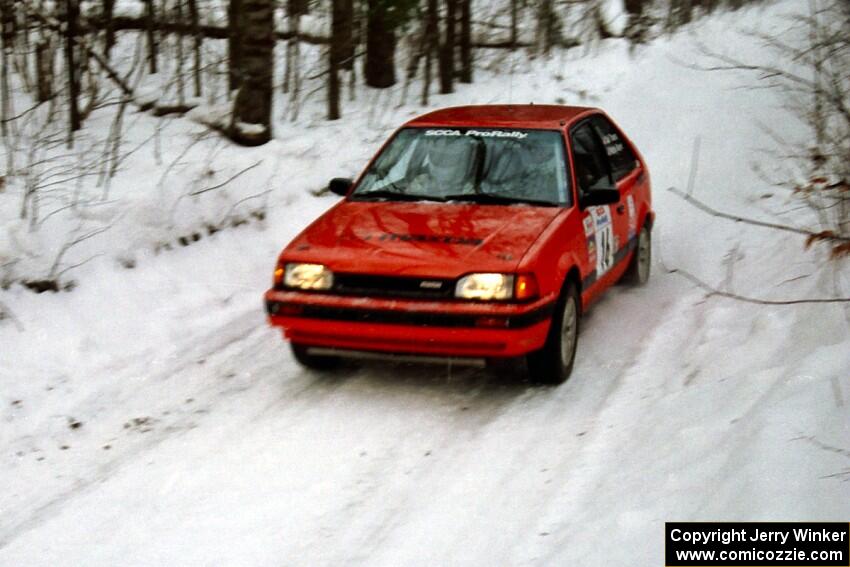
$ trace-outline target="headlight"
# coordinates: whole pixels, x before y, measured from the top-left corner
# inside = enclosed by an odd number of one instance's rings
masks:
[[[481,300],[505,300],[512,299],[513,295],[514,279],[513,275],[494,273],[482,273],[468,275],[460,279],[456,285],[455,296],[459,298]]]
[[[295,263],[286,263],[283,282],[286,287],[307,290],[326,290],[331,288],[333,283],[333,273],[323,265],[319,264]]]

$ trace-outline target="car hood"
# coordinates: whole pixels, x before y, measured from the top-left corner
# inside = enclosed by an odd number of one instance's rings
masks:
[[[469,204],[416,202],[366,202],[344,201],[327,212],[297,237],[283,253],[287,260],[323,263],[332,270],[341,272],[440,277],[453,278],[468,272],[513,272],[525,253],[545,228],[563,210],[557,207],[507,206]]]

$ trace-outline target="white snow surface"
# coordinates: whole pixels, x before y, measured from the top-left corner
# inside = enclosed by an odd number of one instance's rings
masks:
[[[311,194],[333,177],[356,174],[395,126],[428,109],[398,103],[402,86],[387,92],[361,90],[337,123],[323,121],[324,101],[307,101],[298,121],[277,121],[271,143],[248,150],[205,136],[168,171],[169,164],[206,129],[188,118],[166,120],[139,114],[128,135],[142,142],[163,122],[159,161],[148,144],[133,155],[110,186],[121,211],[104,211],[113,228],[86,242],[78,260],[98,256],[67,274],[78,283],[72,292],[37,294],[16,286],[0,292],[0,306],[12,313],[0,325],[0,565],[662,565],[664,521],[847,520],[850,516],[850,312],[840,303],[766,307],[710,296],[664,267],[681,267],[718,287],[748,296],[777,299],[847,295],[849,271],[816,248],[805,250],[802,237],[722,221],[699,212],[664,189],[687,184],[694,138],[701,138],[695,195],[724,211],[805,224],[804,212],[786,213],[795,203],[752,171],[780,168],[762,124],[793,140],[808,135],[772,91],[746,89],[754,77],[697,71],[684,64],[699,59],[698,43],[757,59],[770,56],[742,28],[782,33],[786,15],[806,6],[786,1],[714,16],[629,54],[626,43],[608,39],[590,54],[579,48],[530,62],[501,53],[482,56],[475,84],[431,100],[433,107],[472,103],[564,101],[604,107],[636,142],[651,168],[656,212],[653,277],[643,289],[616,286],[586,314],[573,377],[558,388],[538,388],[479,370],[386,363],[353,364],[328,377],[298,368],[277,331],[266,326],[261,299],[280,248],[336,199]],[[156,247],[239,211],[248,222],[169,250]],[[91,116],[86,129],[108,129],[113,109]],[[5,225],[0,250],[17,250],[11,236],[26,228]],[[265,219],[250,218],[251,202],[265,203]],[[223,188],[187,195],[216,185],[250,168]]]

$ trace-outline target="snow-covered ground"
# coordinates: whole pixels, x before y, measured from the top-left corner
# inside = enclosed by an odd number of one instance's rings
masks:
[[[711,296],[664,268],[682,268],[727,291],[768,299],[848,295],[848,270],[826,260],[824,250],[804,250],[801,237],[728,223],[697,211],[665,190],[687,184],[694,138],[701,140],[694,194],[717,208],[760,218],[802,222],[785,193],[768,186],[752,169],[780,170],[763,125],[792,140],[807,135],[770,91],[746,89],[753,77],[696,71],[685,64],[701,57],[698,44],[756,59],[770,57],[742,28],[779,33],[788,23],[780,16],[805,7],[789,0],[711,18],[630,54],[624,41],[607,40],[594,53],[572,50],[527,63],[524,57],[489,53],[475,82],[452,95],[431,97],[433,106],[499,102],[576,103],[602,106],[629,132],[651,166],[657,215],[652,280],[641,290],[615,286],[585,318],[573,377],[559,388],[536,388],[479,370],[384,363],[355,364],[330,377],[299,369],[275,331],[266,326],[261,300],[279,248],[335,200],[310,194],[334,176],[355,174],[384,138],[403,120],[426,110],[412,103],[397,106],[401,91],[362,93],[337,124],[322,121],[323,101],[307,101],[298,122],[278,122],[275,141],[256,149],[237,148],[211,135],[170,165],[205,128],[187,119],[162,120],[135,114],[127,145],[144,141],[164,124],[159,140],[134,153],[109,188],[121,209],[102,213],[113,228],[74,249],[79,261],[101,254],[67,274],[78,283],[73,292],[35,294],[17,285],[0,292],[0,307],[12,314],[0,323],[0,565],[662,565],[665,520],[848,520],[850,510],[850,312],[838,303],[764,307]],[[26,225],[5,226],[0,253],[19,247]],[[112,111],[100,111],[87,121],[87,130],[108,129]],[[259,162],[226,187],[189,195],[220,183]],[[176,240],[196,231],[204,238],[183,247]],[[205,225],[240,224],[208,236]]]

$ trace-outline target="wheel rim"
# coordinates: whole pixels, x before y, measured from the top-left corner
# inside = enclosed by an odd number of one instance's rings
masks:
[[[637,260],[638,276],[641,283],[645,282],[648,278],[651,256],[651,245],[649,235],[645,228],[643,229],[640,234],[638,242],[638,248],[637,252],[638,256]]]
[[[575,349],[577,330],[577,310],[575,298],[571,296],[567,298],[562,319],[561,332],[561,358],[563,365],[567,366],[572,359]]]

